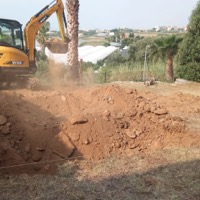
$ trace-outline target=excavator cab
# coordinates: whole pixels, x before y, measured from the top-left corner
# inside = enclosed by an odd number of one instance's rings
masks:
[[[8,19],[4,19],[0,18],[0,80],[5,79],[5,74],[4,76],[3,72],[9,73],[7,72],[16,73],[28,73],[29,71],[29,60],[26,53],[24,45],[23,38],[22,25],[17,21]]]
[[[0,42],[1,46],[9,46],[20,49],[20,50],[24,50],[23,37],[21,26],[21,25],[18,21],[5,19],[0,19]]]

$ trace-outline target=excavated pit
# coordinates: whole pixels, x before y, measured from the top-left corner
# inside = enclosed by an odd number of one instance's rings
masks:
[[[0,91],[0,174],[11,173],[51,173],[55,172],[57,164],[62,163],[68,159],[80,159],[97,160],[107,158],[111,156],[126,155],[147,154],[154,151],[177,146],[187,146],[194,145],[198,146],[197,139],[187,132],[187,128],[185,120],[181,117],[171,113],[170,109],[160,104],[152,98],[152,94],[148,97],[137,90],[119,86],[116,83],[103,86],[98,86],[86,88],[79,88],[71,87],[42,91],[30,91],[26,90]],[[18,167],[10,167],[8,166],[23,165]]]

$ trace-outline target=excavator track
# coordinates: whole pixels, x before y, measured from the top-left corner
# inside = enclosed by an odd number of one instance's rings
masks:
[[[35,90],[39,88],[40,84],[40,83],[39,79],[35,78],[28,78],[28,79],[26,83],[26,88],[30,90]]]
[[[0,76],[0,89],[4,89],[17,88],[15,87],[20,88],[32,90],[37,90],[39,88],[40,84],[40,82],[38,78],[27,76],[10,76],[2,78]]]

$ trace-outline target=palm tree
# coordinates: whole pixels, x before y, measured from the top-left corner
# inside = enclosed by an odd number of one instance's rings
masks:
[[[173,68],[173,59],[174,57],[177,53],[179,45],[183,38],[180,37],[175,35],[169,35],[171,36],[161,37],[157,39],[156,39],[151,47],[152,52],[151,53],[154,57],[156,56],[157,58],[166,59],[166,68],[165,72],[166,76],[166,80],[171,81],[174,79]]]
[[[79,70],[78,51],[78,36],[79,22],[78,18],[79,8],[79,0],[68,0],[66,1],[67,11],[67,20],[68,32],[68,36],[70,40],[68,48],[68,70],[70,78],[73,81],[79,81],[80,77]]]
[[[44,54],[45,50],[45,44],[47,40],[47,33],[50,29],[50,24],[49,22],[45,22],[43,26],[42,26],[38,32],[37,36],[36,37],[36,38],[40,45],[41,49],[41,50]]]

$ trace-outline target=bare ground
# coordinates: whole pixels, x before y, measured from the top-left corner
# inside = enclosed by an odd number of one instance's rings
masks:
[[[199,199],[200,193],[200,170],[199,166],[200,154],[200,84],[196,83],[172,84],[162,82],[146,88],[143,83],[125,82],[117,82],[112,84],[89,86],[70,86],[51,88],[43,88],[37,91],[13,88],[0,90],[0,199],[7,199],[114,199]]]

